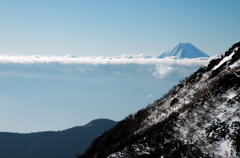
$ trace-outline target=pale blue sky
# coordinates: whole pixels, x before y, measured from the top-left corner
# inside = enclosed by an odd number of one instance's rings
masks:
[[[58,55],[74,54],[80,56],[113,56],[123,54],[157,54],[170,47],[180,42],[190,42],[201,50],[210,55],[220,54],[227,49],[234,43],[239,41],[240,33],[240,21],[239,19],[240,11],[238,7],[240,4],[240,0],[234,0],[228,1],[224,0],[212,1],[204,0],[198,1],[188,0],[162,1],[152,0],[148,1],[144,0],[71,0],[64,1],[50,0],[32,1],[34,0],[12,0],[4,1],[0,0],[0,54],[11,53],[28,55],[33,54]]]
[[[118,121],[144,107],[158,99],[174,85],[206,63],[204,60],[186,59],[179,62],[164,60],[157,62],[144,63],[142,59],[137,62],[124,63],[125,59],[121,61],[109,59],[108,63],[101,63],[102,58],[96,58],[97,64],[87,58],[85,63],[74,63],[74,59],[62,57],[59,63],[58,57],[70,54],[81,56],[112,56],[124,54],[151,54],[156,55],[180,42],[189,42],[210,56],[223,53],[235,43],[239,41],[240,33],[239,7],[240,1],[236,0],[227,1],[223,0],[180,0],[171,1],[153,0],[69,0],[64,1],[52,0],[0,0],[0,125],[0,131],[19,132],[33,132],[49,130],[60,130],[87,123],[94,119],[101,118],[106,118]],[[51,62],[47,55],[56,55]],[[47,56],[29,56],[29,55],[41,54]],[[2,55],[7,53],[13,53],[16,55]],[[60,62],[69,59],[69,63]],[[23,54],[22,57],[15,54]],[[9,62],[4,61],[8,58]]]

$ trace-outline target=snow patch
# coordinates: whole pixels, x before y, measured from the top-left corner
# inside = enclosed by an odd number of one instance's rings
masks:
[[[235,53],[236,52],[232,52],[229,56],[224,57],[219,63],[219,64],[214,67],[213,70],[215,70],[219,67],[224,63],[232,59],[232,57]]]

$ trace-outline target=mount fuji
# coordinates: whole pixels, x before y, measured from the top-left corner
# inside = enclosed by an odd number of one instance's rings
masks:
[[[194,46],[190,43],[180,43],[164,51],[157,56],[157,58],[173,57],[174,56],[180,58],[194,58],[205,57],[209,57],[209,56]]]

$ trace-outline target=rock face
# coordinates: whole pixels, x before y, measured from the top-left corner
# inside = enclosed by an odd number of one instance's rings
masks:
[[[209,57],[209,56],[194,46],[190,43],[180,43],[176,45],[175,46],[168,49],[159,54],[157,57],[158,58],[174,57],[181,58],[194,58],[205,57]]]
[[[202,67],[190,76],[181,81],[180,83],[169,90],[169,93],[145,108],[140,110],[136,113],[128,116],[114,127],[95,140],[90,147],[81,158],[100,158],[104,157],[111,158],[119,158],[128,157],[132,158],[151,157],[216,157],[230,157],[232,158],[240,156],[240,42],[233,45],[230,49],[220,56],[210,61],[207,65]]]

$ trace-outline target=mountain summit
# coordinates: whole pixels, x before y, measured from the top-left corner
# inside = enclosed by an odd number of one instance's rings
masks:
[[[162,58],[175,56],[179,58],[194,58],[205,57],[209,57],[209,56],[194,46],[190,43],[180,43],[164,51],[157,56],[157,58]]]

